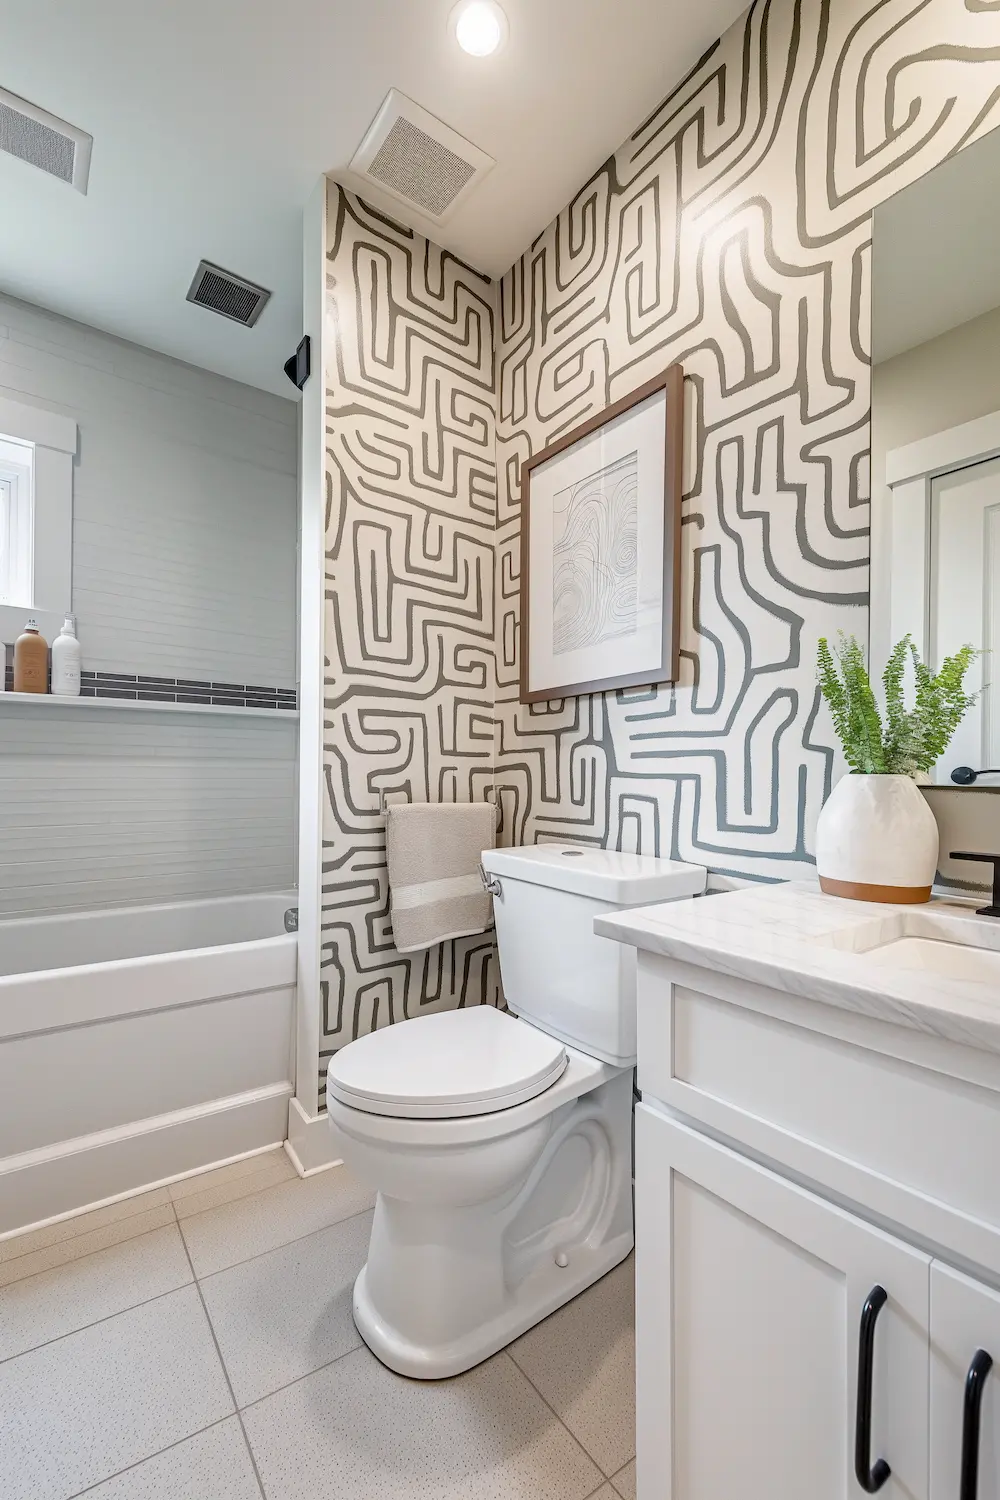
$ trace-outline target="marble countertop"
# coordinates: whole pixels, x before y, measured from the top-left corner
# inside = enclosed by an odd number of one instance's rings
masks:
[[[822,894],[814,884],[790,883],[758,887],[630,910],[596,918],[595,932],[640,949],[957,1042],[1000,1053],[1000,982],[945,977],[926,970],[895,967],[876,955],[875,946],[894,934],[968,943],[969,923],[974,923],[974,945],[1000,953],[1000,919],[977,916],[973,907],[940,899],[920,907],[854,902]]]

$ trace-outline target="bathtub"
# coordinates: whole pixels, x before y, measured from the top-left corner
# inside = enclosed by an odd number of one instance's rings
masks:
[[[164,1181],[280,1143],[286,1136],[288,1098],[292,1095],[296,938],[284,931],[284,913],[297,899],[288,892],[0,921],[0,1236],[101,1204]]]

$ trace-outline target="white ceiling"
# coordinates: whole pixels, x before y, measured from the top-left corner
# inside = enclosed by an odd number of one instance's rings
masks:
[[[1000,130],[996,130],[943,163],[883,204],[875,212],[873,230],[872,358],[874,365],[932,339],[1000,305]]]
[[[0,0],[0,85],[94,135],[89,194],[85,196],[0,152],[0,289],[201,366],[285,395],[292,392],[280,369],[301,334],[301,212],[319,175],[344,169],[391,86],[398,87],[498,160],[496,168],[435,238],[465,260],[492,275],[501,275],[590,175],[741,12],[744,0],[509,0],[509,43],[492,59],[472,59],[459,51],[448,29],[449,0]],[[263,284],[275,293],[256,328],[250,331],[184,302],[196,264],[202,256]]]

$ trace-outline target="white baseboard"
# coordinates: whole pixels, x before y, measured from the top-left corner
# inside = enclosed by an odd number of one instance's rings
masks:
[[[26,1152],[0,1161],[0,1237],[95,1207],[214,1165],[283,1143],[291,1084],[279,1083]]]
[[[285,1150],[300,1176],[306,1177],[334,1166],[342,1165],[342,1161],[336,1154],[326,1112],[314,1116],[307,1114],[296,1098],[289,1099],[287,1136],[285,1143]]]

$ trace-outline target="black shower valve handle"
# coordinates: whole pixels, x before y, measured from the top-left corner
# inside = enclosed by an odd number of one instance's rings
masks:
[[[993,865],[993,887],[991,905],[976,910],[977,914],[1000,918],[1000,853],[984,853],[960,851],[952,851],[949,856],[952,859],[965,861],[989,863]]]

